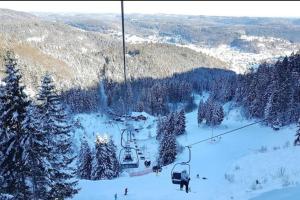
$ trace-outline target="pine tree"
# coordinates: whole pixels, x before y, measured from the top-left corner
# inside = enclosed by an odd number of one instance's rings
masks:
[[[105,179],[105,171],[108,167],[107,168],[106,152],[105,143],[106,145],[107,141],[103,141],[103,139],[98,136],[96,139],[95,148],[95,154],[93,168],[92,175],[92,179],[95,180]]]
[[[114,143],[112,139],[113,138],[110,138],[108,144],[108,154],[107,154],[109,161],[110,159],[111,165],[111,173],[109,177],[109,179],[114,178],[119,176],[120,170],[120,166],[117,156],[117,147]]]
[[[28,135],[27,151],[25,152],[26,156],[26,160],[25,165],[30,166],[29,171],[28,169],[27,176],[31,179],[32,195],[31,199],[38,200],[42,199],[46,199],[47,195],[47,188],[50,184],[50,180],[48,175],[48,171],[52,170],[51,166],[48,161],[48,157],[50,150],[47,141],[46,132],[42,129],[40,129],[40,123],[41,125],[40,117],[34,105],[31,103],[27,108],[27,114],[23,125],[24,133],[25,131]]]
[[[156,139],[159,140],[161,139],[161,135],[162,136],[165,129],[165,120],[164,118],[159,116],[158,118],[156,130]]]
[[[24,92],[24,87],[20,85],[21,76],[17,67],[17,63],[12,52],[7,52],[5,59],[5,64],[7,77],[4,78],[5,85],[3,88],[2,93],[0,98],[2,103],[0,114],[0,174],[3,178],[4,182],[0,187],[1,193],[11,194],[17,199],[30,199],[30,195],[29,186],[26,178],[26,174],[29,169],[25,162],[25,154],[28,142],[28,136],[22,127],[22,125],[26,117],[26,111],[29,104],[28,96]]]
[[[78,177],[82,179],[92,180],[91,179],[92,165],[93,159],[92,155],[91,150],[86,140],[83,140],[81,143],[81,148],[79,154],[78,162],[77,167],[78,165],[77,173]]]
[[[279,121],[278,110],[280,110],[280,105],[279,100],[280,96],[278,88],[276,83],[273,83],[273,85],[270,85],[270,89],[272,92],[268,99],[265,109],[264,115],[266,119],[266,122],[271,125],[279,125]]]
[[[116,147],[113,143],[113,141],[106,137],[103,137],[97,136],[96,140],[95,149],[95,157],[92,174],[92,179],[96,180],[105,179],[111,179],[117,177],[119,174],[119,169],[120,171],[119,165],[116,154]]]
[[[299,117],[298,124],[298,129],[295,136],[296,136],[296,138],[294,142],[294,145],[300,145],[300,119]]]
[[[205,105],[203,101],[204,100],[201,100],[198,107],[198,113],[197,118],[198,124],[201,124],[205,118]]]
[[[73,161],[75,157],[72,154],[70,133],[70,129],[68,117],[60,101],[60,96],[56,92],[55,86],[51,77],[48,73],[47,75],[43,76],[41,88],[39,92],[38,99],[39,102],[38,109],[41,119],[43,123],[42,126],[43,130],[47,133],[47,139],[49,147],[51,151],[48,156],[49,161],[52,167],[52,171],[49,171],[51,182],[49,194],[48,198],[51,199],[57,198],[62,199],[69,197],[71,197],[79,191],[76,187],[77,183],[74,179],[75,175],[75,171],[70,165]]]
[[[213,105],[212,116],[210,124],[213,126],[220,125],[222,122],[224,118],[224,112],[222,106],[220,104],[214,103]]]
[[[176,138],[174,133],[170,133],[164,132],[164,133],[160,142],[159,151],[159,164],[163,166],[173,163],[175,161],[177,153],[176,150]]]
[[[175,127],[175,119],[176,115],[175,112],[171,112],[167,117],[164,122],[163,128],[165,129],[163,131],[171,134],[171,133],[175,135],[176,135],[175,130],[176,132]]]
[[[164,166],[170,164],[175,161],[177,153],[176,150],[176,137],[174,129],[174,115],[175,114],[171,113],[165,122],[166,124],[162,127],[164,127],[160,141],[159,152],[159,158],[158,162],[159,164]]]
[[[186,124],[185,119],[185,115],[184,110],[182,110],[178,113],[176,113],[175,121],[175,125],[174,130],[175,128],[175,133],[176,135],[180,135],[185,133]]]
[[[205,103],[205,114],[204,114],[206,122],[206,125],[210,126],[212,125],[213,115],[215,107],[214,102],[211,96],[210,96]]]

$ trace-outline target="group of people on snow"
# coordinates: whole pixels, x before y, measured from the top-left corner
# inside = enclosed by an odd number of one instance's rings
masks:
[[[190,178],[186,170],[183,170],[181,173],[180,188],[180,190],[183,190],[183,186],[185,186],[185,190],[187,194],[189,191],[189,184]],[[125,188],[124,195],[126,196],[128,193],[128,188]],[[117,200],[118,197],[116,192],[114,196],[115,200]],[[197,175],[197,179],[198,177],[200,175]],[[157,169],[156,169],[157,171],[159,170]]]

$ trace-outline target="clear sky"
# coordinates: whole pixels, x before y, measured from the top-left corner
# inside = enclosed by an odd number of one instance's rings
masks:
[[[156,14],[156,13],[175,14],[198,15],[225,16],[248,16],[271,17],[300,17],[300,1],[239,1],[241,2],[233,1],[159,1],[124,1],[124,13],[131,13]],[[39,1],[0,1],[0,8],[5,8],[30,12],[62,12],[67,13],[71,12],[90,13],[120,13],[120,1]]]

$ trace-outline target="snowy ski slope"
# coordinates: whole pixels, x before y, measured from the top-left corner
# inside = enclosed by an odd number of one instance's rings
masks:
[[[208,141],[192,147],[191,174],[190,186],[192,191],[187,194],[179,189],[179,185],[173,185],[170,176],[173,164],[165,167],[158,175],[154,173],[146,173],[140,176],[129,176],[133,173],[141,173],[147,170],[141,160],[139,169],[132,169],[122,174],[120,178],[109,180],[92,181],[82,180],[78,183],[82,190],[72,199],[79,200],[95,200],[100,199],[105,200],[114,199],[114,194],[118,193],[118,200],[164,200],[168,198],[175,200],[195,200],[199,199],[212,200],[227,200],[231,199],[246,200],[253,198],[257,200],[268,199],[263,197],[255,197],[272,190],[297,186],[300,179],[300,148],[292,145],[296,129],[295,125],[285,127],[278,131],[273,131],[271,128],[256,124],[224,136],[219,140],[215,142]],[[83,128],[77,130],[74,136],[79,145],[80,138],[84,135],[89,139],[89,143],[94,147],[95,134],[111,134],[115,142],[120,148],[120,129],[125,127],[121,124],[107,123],[108,119],[95,114],[75,116],[80,120]],[[152,160],[151,169],[156,159],[158,144],[155,139],[156,127],[156,118],[145,113],[133,113],[137,115],[142,114],[147,117],[147,121],[133,122],[134,127],[142,130],[135,134],[138,145],[142,150],[147,160]],[[198,128],[197,119],[197,109],[192,112],[186,114],[187,126],[187,134],[177,138],[178,142],[184,146],[212,136],[212,129],[203,125]],[[223,106],[226,114],[223,124],[213,130],[214,135],[254,122],[256,120],[245,120],[241,113],[241,109],[232,107],[232,103],[228,103]],[[188,160],[188,151],[186,150],[176,158],[178,162]],[[269,194],[271,200],[281,200],[282,198],[276,199],[278,191],[274,191]],[[197,96],[197,104],[201,98],[207,98],[207,94],[202,97]],[[128,196],[123,196],[126,186],[128,190]],[[294,188],[294,194],[300,194]],[[287,189],[281,191],[286,194]],[[200,179],[196,178],[199,173]],[[206,180],[201,178],[206,176]]]

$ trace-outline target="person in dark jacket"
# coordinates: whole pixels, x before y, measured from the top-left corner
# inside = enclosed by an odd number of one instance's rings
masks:
[[[181,189],[182,191],[183,186],[185,186],[186,192],[187,193],[188,193],[189,185],[190,178],[189,175],[188,175],[186,170],[183,170],[181,173],[180,190]]]

